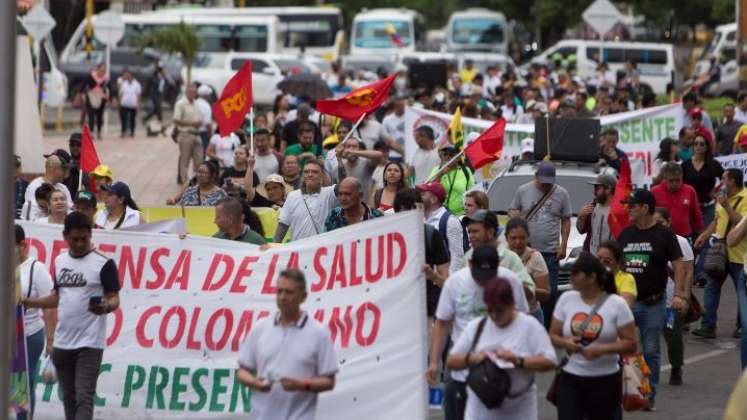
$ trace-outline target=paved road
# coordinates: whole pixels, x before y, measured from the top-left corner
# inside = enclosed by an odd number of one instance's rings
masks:
[[[668,363],[664,354],[664,371],[662,375],[663,385],[659,388],[656,413],[626,413],[625,417],[631,419],[701,420],[716,420],[721,418],[726,401],[740,373],[738,348],[738,340],[730,338],[736,316],[736,302],[733,287],[728,283],[724,289],[719,324],[719,339],[706,341],[690,335],[686,336],[686,366],[684,372],[685,385],[681,387],[671,387],[666,384],[668,380]],[[178,152],[176,146],[167,137],[145,138],[141,126],[135,139],[120,139],[115,134],[95,143],[102,162],[111,166],[117,179],[125,180],[129,184],[138,203],[144,205],[163,205],[166,198],[178,190],[175,181]],[[540,420],[549,420],[556,418],[554,408],[543,400],[551,379],[550,373],[538,376],[540,403]],[[58,147],[67,147],[67,135],[48,132],[44,150],[50,151]],[[443,419],[440,412],[433,411],[428,419]],[[702,300],[702,288],[695,291]]]
[[[718,338],[714,340],[702,340],[688,333],[685,338],[686,342],[684,376],[684,384],[681,388],[668,386],[669,368],[666,352],[664,352],[663,369],[661,376],[662,384],[657,391],[657,411],[652,413],[646,412],[625,413],[623,418],[638,420],[718,420],[722,418],[725,405],[734,385],[741,374],[738,347],[738,340],[731,338],[737,310],[734,288],[730,283],[724,287],[720,310]],[[539,404],[540,420],[553,420],[557,418],[554,406],[545,401],[544,397],[552,379],[552,374],[544,374],[537,377],[540,399]],[[442,420],[444,415],[436,410],[432,410],[428,420]],[[695,291],[702,303],[702,288]],[[665,350],[666,346],[662,338],[662,345]]]

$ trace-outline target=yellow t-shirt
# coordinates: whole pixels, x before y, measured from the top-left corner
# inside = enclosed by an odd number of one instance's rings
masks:
[[[747,238],[744,238],[737,246],[731,247],[727,247],[727,251],[730,263],[742,264],[745,256],[747,253]],[[728,215],[726,211],[722,206],[717,204],[716,207],[716,236],[721,239],[725,239],[728,222]],[[728,199],[728,204],[734,208],[739,197],[742,197],[735,211],[743,217],[747,215],[747,189],[743,189],[734,196]]]
[[[744,135],[747,135],[747,124],[743,124],[739,129],[734,138],[734,144],[737,145],[738,145],[740,137]]]
[[[459,74],[460,78],[463,83],[471,83],[472,81],[478,73],[477,69],[476,68],[470,69],[464,68],[460,70]]]
[[[614,277],[615,284],[618,294],[627,293],[631,294],[635,297],[637,297],[637,288],[634,276],[630,274],[623,271],[619,271]]]

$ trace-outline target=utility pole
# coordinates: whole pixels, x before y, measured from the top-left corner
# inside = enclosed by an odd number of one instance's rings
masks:
[[[747,91],[747,7],[747,0],[735,0],[736,11],[737,33],[737,60],[739,71],[739,88],[740,92]]]
[[[534,39],[534,43],[536,47],[536,52],[538,53],[542,51],[541,26],[541,0],[535,0],[534,9],[534,32],[535,34]]]
[[[2,60],[0,74],[0,134],[5,141],[0,142],[0,159],[4,159],[6,163],[0,166],[0,196],[5,197],[6,204],[13,203],[13,167],[11,160],[14,154],[15,95],[16,53],[16,22],[17,4],[16,0],[0,1],[0,47],[6,59]],[[5,245],[0,251],[0,375],[0,416],[5,417],[9,414],[9,384],[12,347],[15,341],[15,327],[15,273],[13,261],[13,247],[9,245],[15,240],[11,229],[13,221],[12,205],[0,206],[0,238],[4,238]]]

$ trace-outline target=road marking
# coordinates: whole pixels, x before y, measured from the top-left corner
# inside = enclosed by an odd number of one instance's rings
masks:
[[[698,355],[688,358],[684,360],[684,365],[689,365],[700,361],[718,356],[727,353],[733,349],[727,350],[714,350]],[[661,367],[661,372],[669,371],[673,367],[669,364],[668,364]]]

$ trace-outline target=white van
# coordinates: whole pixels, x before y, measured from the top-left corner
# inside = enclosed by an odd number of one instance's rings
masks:
[[[350,43],[350,56],[357,56],[369,54],[378,55],[383,54],[394,55],[405,52],[413,52],[421,49],[425,32],[424,18],[418,12],[404,8],[400,9],[383,9],[363,10],[355,16],[351,30]]]
[[[616,72],[624,69],[626,62],[631,61],[637,64],[640,75],[641,84],[650,88],[655,94],[664,94],[671,88],[675,87],[675,68],[673,48],[671,44],[659,43],[653,43],[598,41],[574,39],[570,40],[563,40],[549,48],[533,59],[532,62],[547,63],[557,52],[565,59],[574,54],[576,60],[577,73],[583,80],[592,77],[600,60],[607,62],[611,71]]]
[[[730,56],[735,55],[737,38],[737,23],[721,25],[716,27],[713,37],[696,63],[694,68],[693,77],[699,76],[707,72],[710,67],[710,57],[714,56],[719,58],[721,63],[726,63],[735,57]]]
[[[447,24],[446,31],[447,51],[452,52],[470,51],[493,52],[508,55],[511,32],[504,14],[481,8],[472,8],[452,13]]]

